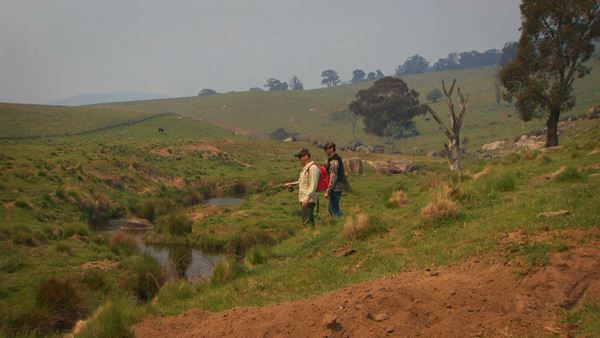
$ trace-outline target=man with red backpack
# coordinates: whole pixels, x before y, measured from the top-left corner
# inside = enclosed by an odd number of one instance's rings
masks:
[[[300,172],[298,183],[298,194],[301,210],[302,224],[314,228],[315,224],[314,219],[314,209],[317,202],[317,197],[316,193],[319,182],[320,170],[318,166],[311,160],[311,155],[307,148],[301,148],[295,155],[300,161],[302,168]],[[296,182],[286,184],[288,187],[294,185]]]
[[[328,185],[324,193],[325,198],[329,199],[329,212],[332,217],[341,217],[340,202],[342,191],[349,191],[351,190],[346,176],[342,159],[336,152],[336,145],[332,142],[326,142],[323,147],[328,159],[327,160],[326,172],[329,176],[329,180]]]

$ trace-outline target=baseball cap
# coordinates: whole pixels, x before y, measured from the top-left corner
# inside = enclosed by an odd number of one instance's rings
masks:
[[[302,148],[295,154],[293,155],[299,158],[305,155],[309,155],[310,157],[310,153],[308,149],[306,148]]]

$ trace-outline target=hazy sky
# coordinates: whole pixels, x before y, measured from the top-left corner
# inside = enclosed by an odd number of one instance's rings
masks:
[[[321,71],[334,68],[343,80],[349,80],[354,69],[360,68],[367,72],[379,69],[388,75],[411,55],[420,54],[433,63],[453,51],[500,49],[506,41],[517,41],[520,22],[519,1],[512,0],[238,0],[160,1],[156,0],[0,0],[0,102],[39,102],[92,92],[132,91],[158,93],[173,96],[193,96],[203,88],[211,88],[221,92],[246,90],[254,86],[262,87],[267,78],[274,77],[286,82],[296,74],[307,89],[320,87]]]

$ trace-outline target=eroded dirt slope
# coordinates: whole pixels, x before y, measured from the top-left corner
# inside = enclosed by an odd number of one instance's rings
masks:
[[[443,336],[542,336],[568,333],[572,329],[560,323],[560,309],[579,306],[585,299],[598,299],[600,295],[600,251],[595,231],[572,231],[556,234],[567,240],[569,250],[552,254],[547,265],[520,276],[514,272],[522,270],[522,259],[507,260],[503,254],[487,257],[472,258],[462,264],[435,270],[400,273],[370,282],[354,285],[317,297],[263,307],[241,307],[222,312],[212,313],[195,309],[178,316],[165,318],[153,316],[146,318],[134,328],[136,336],[141,337],[324,337]],[[518,232],[506,235],[506,241],[535,241]]]

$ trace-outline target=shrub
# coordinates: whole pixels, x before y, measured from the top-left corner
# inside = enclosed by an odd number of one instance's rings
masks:
[[[32,210],[33,208],[32,206],[29,202],[21,200],[17,200],[16,202],[15,200],[15,206],[20,208],[25,209]]]
[[[26,267],[26,265],[23,261],[18,258],[14,257],[10,257],[3,260],[0,264],[0,272],[7,273],[13,273],[18,271],[25,267]]]
[[[239,197],[244,196],[247,192],[248,188],[248,184],[244,182],[237,182],[231,186],[229,190],[229,192],[232,196]]]
[[[54,247],[57,252],[64,253],[71,255],[72,253],[71,248],[68,243],[64,242],[59,242],[55,243]]]
[[[131,212],[137,216],[141,218],[146,219],[153,223],[156,218],[156,214],[155,205],[154,201],[147,200],[140,202],[136,203],[134,206],[130,207]]]
[[[155,304],[162,308],[168,307],[179,301],[182,301],[190,299],[194,296],[194,288],[186,281],[179,280],[176,280],[165,283],[156,297]]]
[[[459,209],[455,202],[445,199],[440,199],[434,202],[430,202],[428,205],[421,209],[420,213],[421,217],[427,221],[435,222],[438,221],[450,219],[456,219],[459,215]]]
[[[586,179],[586,177],[582,174],[575,168],[571,166],[567,166],[564,171],[557,175],[555,179],[558,182],[571,182],[582,181]]]
[[[246,270],[245,266],[232,257],[224,257],[217,263],[210,277],[209,282],[210,286],[215,286],[222,285],[244,274]]]
[[[171,214],[167,220],[166,226],[167,230],[171,235],[178,236],[186,235],[192,233],[192,222],[188,219],[182,214]]]
[[[36,301],[39,308],[47,310],[48,316],[46,325],[55,330],[64,330],[72,328],[77,321],[84,316],[85,310],[83,300],[79,295],[74,287],[66,280],[59,279],[54,277],[47,280],[42,283],[37,294]]]
[[[143,301],[147,301],[153,298],[158,292],[166,279],[166,273],[162,266],[152,257],[148,255],[141,256],[133,256],[126,264],[126,272],[119,283],[133,292],[137,299]]]
[[[15,226],[12,231],[12,237],[13,243],[18,244],[20,244],[32,247],[37,246],[38,243],[35,240],[30,229],[24,226]]]
[[[359,211],[350,216],[348,216],[343,226],[343,230],[341,234],[341,238],[348,240],[353,240],[362,239],[366,237],[377,230],[375,223],[367,214],[361,211]]]

